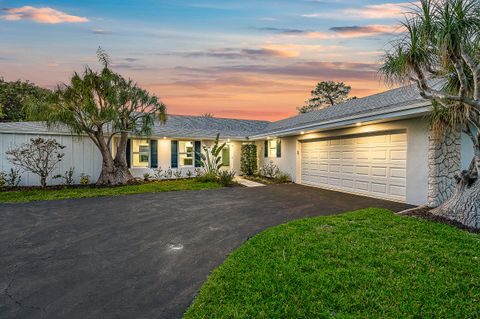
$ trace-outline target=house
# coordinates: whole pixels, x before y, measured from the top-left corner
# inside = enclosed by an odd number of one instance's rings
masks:
[[[421,98],[415,86],[409,86],[350,101],[329,108],[304,114],[274,122],[170,115],[166,124],[156,123],[149,138],[131,136],[127,150],[128,161],[133,175],[139,177],[158,168],[180,170],[183,174],[196,168],[195,154],[200,150],[202,144],[210,145],[218,133],[227,146],[222,155],[223,164],[230,169],[240,172],[240,153],[242,143],[256,143],[260,166],[273,161],[281,170],[290,174],[294,182],[306,185],[331,189],[414,204],[437,204],[445,199],[454,187],[453,176],[459,169],[467,167],[472,155],[472,146],[469,139],[459,133],[442,137],[443,143],[438,144],[431,134],[426,116],[430,112],[431,103]],[[6,171],[11,168],[4,153],[14,145],[26,142],[36,136],[55,138],[66,147],[66,155],[58,170],[59,174],[74,166],[77,175],[84,173],[96,178],[100,173],[101,157],[93,144],[87,137],[73,136],[67,129],[49,129],[40,122],[19,122],[15,123],[0,123],[0,170]],[[38,183],[36,177],[24,172],[23,181],[25,185]]]

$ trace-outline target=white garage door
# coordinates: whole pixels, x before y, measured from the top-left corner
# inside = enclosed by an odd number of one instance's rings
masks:
[[[406,170],[407,136],[405,132],[398,132],[379,135],[347,136],[341,138],[307,141],[302,142],[302,183],[307,185],[316,186],[351,192],[371,196],[402,201],[406,201]]]

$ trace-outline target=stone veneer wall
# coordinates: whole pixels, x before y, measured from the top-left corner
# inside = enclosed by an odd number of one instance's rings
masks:
[[[433,132],[430,132],[429,136],[428,165],[429,169],[428,174],[428,202],[430,207],[437,207],[450,197],[456,186],[455,175],[459,173],[461,168],[461,136],[460,132],[454,132],[447,134],[443,134],[440,138],[435,138]]]

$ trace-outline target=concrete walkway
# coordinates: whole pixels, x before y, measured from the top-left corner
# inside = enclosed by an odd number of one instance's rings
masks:
[[[236,176],[235,179],[235,181],[241,185],[242,185],[246,187],[258,187],[267,186],[265,185],[254,181],[248,180],[239,176]]]
[[[200,191],[187,191],[37,202],[22,204],[0,204],[0,318],[62,318],[75,319],[98,318],[106,319],[121,318],[129,319],[180,318],[209,274],[224,261],[227,256],[249,238],[265,228],[299,218],[335,214],[367,207],[383,207],[398,211],[410,207],[403,204],[292,184],[252,188],[237,187]]]

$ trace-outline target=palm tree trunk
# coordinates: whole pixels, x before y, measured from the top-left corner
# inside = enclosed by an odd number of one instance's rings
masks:
[[[115,175],[116,173],[118,179],[125,180],[127,183],[135,179],[129,170],[126,155],[126,150],[128,139],[128,132],[121,132],[119,141],[117,145],[117,149],[114,161],[115,171]]]
[[[480,163],[480,150],[476,146],[475,155],[468,170],[463,171],[457,178],[457,185],[451,197],[439,206],[431,211],[431,213],[459,222],[466,226],[473,228],[480,229],[480,182],[478,178],[478,163]]]
[[[125,158],[125,164],[123,167],[119,167],[116,163],[112,156],[111,150],[109,146],[106,142],[102,132],[100,132],[96,135],[96,139],[98,143],[98,147],[101,153],[102,157],[102,168],[101,173],[96,183],[97,186],[106,186],[121,185],[126,184],[132,180],[133,178],[127,167]],[[124,152],[125,155],[125,149]]]

